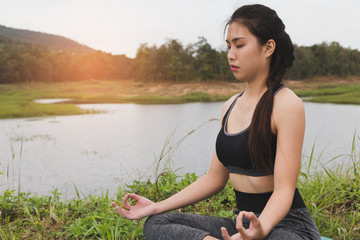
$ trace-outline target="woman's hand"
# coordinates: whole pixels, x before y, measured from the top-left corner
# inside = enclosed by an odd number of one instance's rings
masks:
[[[137,220],[154,214],[156,213],[156,210],[155,203],[148,199],[140,196],[136,194],[126,194],[122,202],[122,208],[119,206],[114,202],[112,202],[112,204],[120,215],[124,218],[133,220]],[[134,206],[128,204],[128,199],[133,199],[137,202]]]
[[[240,234],[240,233],[235,234],[230,237],[226,229],[227,228],[222,227],[221,229],[223,238],[226,240],[243,240],[243,239]]]
[[[249,212],[241,211],[236,220],[236,228],[239,232],[240,233],[235,234],[230,237],[225,227],[221,228],[222,234],[224,239],[227,240],[247,240],[264,239],[266,236],[260,221],[253,212]],[[243,228],[243,222],[242,224],[243,217],[245,217],[250,220],[250,225],[248,229]]]

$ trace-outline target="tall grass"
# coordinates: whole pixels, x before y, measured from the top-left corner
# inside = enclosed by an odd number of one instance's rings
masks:
[[[322,235],[330,237],[334,239],[360,239],[360,186],[359,182],[360,174],[360,159],[359,146],[360,138],[358,134],[354,132],[351,148],[349,154],[341,154],[327,161],[327,163],[337,160],[342,160],[342,164],[330,168],[323,164],[321,157],[323,153],[322,151],[317,158],[313,155],[314,147],[313,148],[307,162],[308,164],[302,168],[298,183],[298,186],[307,206],[315,221]]]
[[[9,189],[4,190],[0,196],[0,239],[7,239],[140,239],[144,239],[142,228],[144,220],[136,221],[131,221],[123,219],[118,215],[110,203],[114,200],[120,203],[126,192],[133,192],[146,197],[154,201],[160,201],[172,195],[195,181],[199,177],[193,173],[182,173],[177,170],[173,170],[170,163],[171,155],[186,137],[197,130],[193,129],[183,138],[175,142],[171,141],[171,136],[166,140],[160,154],[156,159],[157,163],[154,167],[155,178],[142,181],[136,180],[131,184],[119,188],[115,196],[109,196],[107,191],[98,196],[86,196],[81,198],[78,189],[74,186],[77,193],[77,198],[69,200],[61,200],[62,193],[55,189],[50,196],[39,196],[35,194],[24,193]],[[337,157],[343,159],[343,164],[335,168],[330,168],[322,164],[322,153],[318,156],[314,156],[314,146],[310,156],[304,156],[304,162],[298,182],[298,187],[310,212],[319,228],[321,235],[338,240],[343,239],[360,239],[360,187],[359,180],[360,166],[359,161],[360,157],[357,145],[360,141],[359,136],[354,134],[350,154],[343,154]],[[174,211],[211,215],[225,217],[234,217],[235,197],[231,186],[228,183],[223,191],[201,202]]]

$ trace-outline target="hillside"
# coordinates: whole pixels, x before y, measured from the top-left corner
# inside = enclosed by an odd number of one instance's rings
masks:
[[[129,79],[133,64],[133,59],[128,58],[124,55],[114,55],[90,48],[65,37],[39,32],[11,28],[0,25],[0,83],[41,82],[78,81],[94,79],[113,80]]]
[[[45,33],[27,30],[17,29],[12,28],[0,25],[0,32],[1,42],[5,41],[15,43],[22,43],[20,42],[30,43],[36,45],[43,46],[47,47],[51,49],[66,51],[72,51],[88,53],[96,51],[94,49],[78,43],[72,40],[61,36]],[[6,40],[6,38],[11,38],[4,41],[4,36]]]

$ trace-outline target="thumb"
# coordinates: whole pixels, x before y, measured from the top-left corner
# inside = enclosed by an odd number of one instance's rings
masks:
[[[222,227],[221,229],[222,235],[225,240],[231,240],[231,238],[227,231],[225,227]]]

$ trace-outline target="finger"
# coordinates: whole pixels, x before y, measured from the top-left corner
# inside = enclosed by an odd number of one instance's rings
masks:
[[[117,203],[116,202],[112,202],[112,204],[115,208],[118,207]]]
[[[132,206],[127,203],[129,198],[132,199],[133,199],[138,202],[139,201],[141,200],[141,196],[138,195],[133,193],[128,193],[128,195],[127,193],[123,199],[123,207],[127,209],[128,211],[130,208]]]
[[[243,215],[248,219],[251,221],[256,220],[258,220],[257,216],[252,212],[249,212],[243,211]]]
[[[221,229],[222,235],[225,240],[231,240],[231,238],[227,231],[225,227],[222,227]]]
[[[239,225],[239,227],[242,226],[243,226],[243,211],[241,211],[237,217],[236,220],[236,229]]]
[[[124,210],[114,202],[112,202],[112,204],[120,215],[124,218],[129,218],[126,216],[130,213],[128,211]]]
[[[244,239],[249,239],[249,237],[244,227],[242,226],[238,226],[237,224],[236,228],[240,234],[243,240]]]
[[[136,200],[134,201],[139,201],[141,198],[142,197],[138,195],[133,193],[128,193],[130,194],[127,194],[129,198]]]
[[[241,211],[236,219],[236,228],[240,234],[243,239],[248,239],[248,235],[245,228],[244,229],[243,223],[244,211]]]
[[[126,209],[126,210],[130,210],[131,204],[130,206],[127,202],[129,197],[129,193],[128,195],[127,193],[123,199],[122,203],[122,207]]]
[[[252,226],[257,226],[259,223],[260,222],[256,215],[252,212],[245,212],[244,210],[244,215],[247,219],[251,220],[249,221],[254,225]]]

